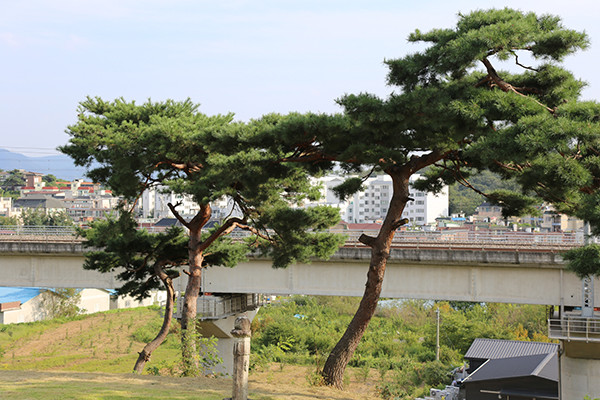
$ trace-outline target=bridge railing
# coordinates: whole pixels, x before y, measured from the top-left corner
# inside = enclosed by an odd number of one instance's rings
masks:
[[[265,297],[261,294],[228,294],[230,295],[217,296],[207,295],[199,297],[197,303],[197,315],[200,320],[221,319],[233,315],[239,314],[246,311],[253,310],[260,307],[266,303]],[[177,298],[178,304],[176,318],[182,318],[181,314],[183,298]]]
[[[568,248],[583,245],[583,235],[572,233],[529,233],[521,232],[485,233],[467,230],[453,230],[451,231],[402,231],[396,233],[392,242],[392,246],[404,247],[408,246],[419,248],[442,246],[446,248],[459,247],[488,247],[527,248],[537,247]],[[347,236],[346,246],[361,246],[359,238],[362,234],[377,236],[377,231],[343,231]]]
[[[78,241],[82,239],[77,238],[75,227],[71,226],[26,226],[6,225],[4,226],[0,226],[0,240],[11,241],[40,241],[44,242],[63,241]]]
[[[552,318],[548,320],[548,333],[549,338],[554,339],[579,341],[594,342],[600,342],[600,318],[597,317],[589,318],[578,316],[567,316],[562,318]]]
[[[567,232],[561,233],[491,232],[464,230],[428,231],[397,231],[392,242],[392,246],[399,247],[426,248],[441,246],[445,248],[462,248],[466,247],[475,248],[504,247],[512,249],[525,248],[550,248],[557,249],[568,248],[582,245],[584,241],[583,234]],[[75,228],[71,226],[0,226],[0,240],[9,241],[81,241],[82,239],[77,236]],[[347,236],[345,247],[358,247],[365,246],[358,240],[362,234],[376,236],[379,232],[375,230],[335,230],[330,230]],[[248,232],[235,230],[231,235],[234,239],[249,236]],[[599,242],[596,238],[591,242]]]

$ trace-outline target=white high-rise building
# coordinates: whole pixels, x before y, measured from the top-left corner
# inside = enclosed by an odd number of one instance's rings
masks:
[[[322,192],[323,198],[317,203],[335,206],[339,208],[343,220],[350,223],[363,223],[381,221],[386,215],[393,192],[391,176],[387,175],[378,175],[368,178],[363,184],[364,189],[356,193],[350,198],[343,202],[335,195],[332,189],[344,181],[345,177],[337,176],[327,176],[318,180],[323,184]],[[435,223],[436,218],[448,216],[449,203],[448,198],[448,188],[446,185],[440,193],[434,194],[411,189],[410,197],[414,199],[408,202],[402,216],[415,225],[423,225]],[[410,179],[411,183],[418,179],[420,175],[413,175]]]
[[[145,219],[153,219],[172,218],[174,217],[169,208],[168,203],[175,205],[178,213],[184,217],[193,217],[199,212],[200,208],[197,203],[193,201],[192,197],[188,195],[182,195],[170,192],[164,192],[159,188],[152,188],[143,192],[140,203],[138,205],[141,217]],[[230,215],[237,216],[241,213],[233,211],[234,205],[231,199],[224,198],[211,203],[212,210],[211,218],[216,219],[222,219]]]

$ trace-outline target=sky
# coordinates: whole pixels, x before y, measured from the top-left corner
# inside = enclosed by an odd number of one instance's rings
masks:
[[[32,156],[57,154],[56,147],[67,143],[66,127],[76,122],[78,104],[88,96],[112,100],[118,98],[136,102],[192,99],[206,115],[234,112],[237,120],[248,121],[268,113],[311,112],[333,113],[341,111],[334,100],[348,93],[370,92],[384,97],[395,89],[385,85],[387,70],[383,62],[413,53],[420,49],[407,41],[408,35],[416,29],[453,28],[459,14],[479,9],[508,7],[560,16],[567,28],[585,31],[591,39],[590,49],[567,58],[566,67],[589,84],[582,97],[591,100],[600,99],[600,78],[596,72],[600,58],[600,3],[596,0],[521,0],[517,1],[431,0],[412,1],[392,0],[261,0],[246,1],[164,0],[20,0],[0,2],[0,148]]]

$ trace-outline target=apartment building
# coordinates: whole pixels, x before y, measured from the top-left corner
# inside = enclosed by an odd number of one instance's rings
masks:
[[[322,200],[316,203],[310,203],[306,206],[321,204],[333,206],[340,209],[340,214],[343,220],[350,223],[364,223],[380,221],[386,216],[393,193],[392,180],[389,175],[378,175],[367,178],[363,184],[363,190],[356,193],[346,201],[342,201],[333,193],[333,188],[343,182],[345,178],[340,176],[331,175],[318,179],[322,186]],[[448,198],[448,186],[444,188],[439,194],[433,194],[412,189],[410,195],[412,200],[408,202],[402,216],[410,221],[414,225],[423,225],[435,223],[436,218],[448,216],[449,203]],[[420,175],[413,175],[409,182],[413,182],[418,179]]]
[[[172,218],[173,216],[167,204],[177,205],[177,212],[185,218],[195,216],[199,211],[198,205],[191,196],[178,194],[171,192],[165,192],[159,187],[155,187],[144,191],[137,206],[137,211],[140,218],[148,220],[159,220],[165,218]],[[212,211],[211,215],[213,219],[220,220],[230,215],[238,216],[234,208],[234,204],[230,199],[224,198],[211,203]]]

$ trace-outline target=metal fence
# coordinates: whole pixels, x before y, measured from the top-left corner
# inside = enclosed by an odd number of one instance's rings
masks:
[[[515,232],[483,232],[461,229],[457,230],[437,231],[397,231],[391,246],[398,247],[424,248],[431,247],[456,248],[498,248],[515,249],[524,248],[561,250],[583,245],[585,236],[581,233],[537,233]],[[70,226],[0,226],[0,240],[9,241],[79,241],[84,240],[77,236],[75,228]],[[358,247],[365,246],[358,240],[363,233],[372,237],[378,234],[378,230],[331,230],[331,232],[346,235],[345,247]],[[229,235],[235,240],[240,240],[250,235],[248,232],[236,230]],[[590,242],[598,242],[597,238],[592,238]]]
[[[0,226],[0,240],[9,241],[40,241],[44,242],[67,241],[81,241],[82,239],[78,238],[75,227],[71,226],[10,226]]]
[[[548,321],[549,338],[556,339],[592,342],[600,342],[600,318],[596,317],[589,318],[577,316],[566,316],[562,318],[550,319]]]
[[[213,319],[218,319],[255,309],[261,306],[265,303],[265,297],[260,294],[230,294],[232,295],[216,296],[199,296],[197,304],[197,315],[200,320]]]

